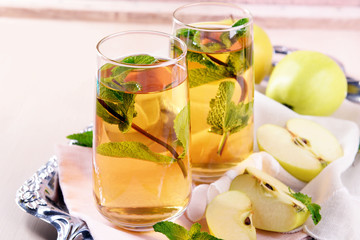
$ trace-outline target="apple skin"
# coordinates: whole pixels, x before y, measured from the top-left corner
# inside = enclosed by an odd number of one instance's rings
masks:
[[[345,98],[347,93],[347,81],[343,72],[336,62],[329,57],[321,53],[312,51],[296,51],[284,57],[274,68],[269,80],[266,91],[267,96],[283,104],[288,106],[294,111],[300,114],[308,115],[325,116],[330,115],[337,110]]]
[[[291,196],[290,195],[289,187],[284,184],[275,178],[262,171],[252,167],[247,167],[243,174],[236,177],[231,183],[230,190],[237,190],[245,193],[251,200],[253,208],[253,216],[252,218],[254,226],[258,229],[277,232],[288,232],[304,224],[310,214],[305,205]]]
[[[272,67],[272,63],[273,47],[271,43],[270,39],[267,34],[262,28],[255,24],[254,25],[253,29],[254,35],[254,64],[255,82],[256,84],[260,84],[263,79],[270,74]]]

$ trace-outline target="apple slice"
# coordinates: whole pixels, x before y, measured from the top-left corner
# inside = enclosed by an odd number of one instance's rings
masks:
[[[248,197],[243,193],[239,191],[228,191],[218,195],[211,201],[207,207],[206,212],[206,219],[209,229],[210,233],[218,238],[229,240],[252,240],[256,239],[256,232],[255,228],[252,223],[252,208],[251,203]]]
[[[286,128],[271,124],[265,124],[259,127],[257,131],[257,140],[259,149],[267,152],[275,158],[280,164],[286,170],[295,177],[303,181],[307,182],[311,180],[316,176],[330,163],[343,155],[343,151],[338,141],[332,133],[320,125],[310,120],[304,119],[292,119],[287,122]]]
[[[288,232],[302,225],[306,221],[310,214],[305,205],[291,196],[289,188],[281,182],[264,172],[252,167],[247,167],[243,174],[238,176],[231,182],[230,190],[236,190],[244,192],[250,199],[252,203],[254,213],[252,218],[254,226],[259,229],[278,232]]]

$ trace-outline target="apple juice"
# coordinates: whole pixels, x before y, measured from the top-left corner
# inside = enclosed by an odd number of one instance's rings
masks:
[[[191,24],[198,29],[189,29],[183,28],[177,30],[177,36],[186,42],[188,47],[187,62],[190,91],[191,125],[191,135],[192,139],[190,151],[191,156],[193,177],[195,181],[204,182],[210,182],[215,180],[228,170],[234,167],[250,155],[253,150],[253,110],[254,88],[252,53],[252,38],[250,26],[238,29],[231,28],[231,20],[220,22]],[[247,23],[245,18],[238,21]]]
[[[191,185],[191,175],[189,171],[189,156],[188,152],[189,126],[188,91],[186,73],[186,69],[176,64],[155,67],[167,61],[162,59],[158,60],[147,55],[141,55],[124,58],[120,62],[139,62],[139,68],[130,68],[109,64],[105,64],[98,72],[96,113],[94,139],[93,180],[94,191],[97,207],[101,214],[114,223],[120,226],[131,229],[142,228],[151,228],[156,222],[176,217],[185,209],[189,200]],[[151,59],[145,61],[140,58]]]

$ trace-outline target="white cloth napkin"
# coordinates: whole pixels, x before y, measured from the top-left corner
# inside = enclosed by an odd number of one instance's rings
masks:
[[[306,184],[296,179],[289,174],[268,154],[263,152],[259,153],[257,147],[252,155],[234,170],[230,171],[222,178],[210,185],[199,185],[193,189],[192,197],[187,212],[176,221],[188,229],[194,221],[199,221],[203,227],[203,231],[207,230],[206,221],[202,218],[207,204],[216,195],[227,190],[232,179],[243,170],[245,166],[252,165],[269,173],[294,189],[312,196],[314,202],[319,203],[322,208],[321,213],[323,218],[319,224],[314,226],[310,218],[306,223],[302,231],[290,234],[282,234],[263,231],[257,231],[257,239],[303,239],[308,234],[318,239],[360,239],[360,230],[357,226],[360,222],[360,165],[354,160],[359,144],[359,131],[360,119],[357,124],[353,122],[334,118],[301,116],[297,114],[278,103],[255,91],[255,130],[264,123],[271,123],[283,126],[289,118],[304,117],[317,122],[330,130],[339,140],[344,150],[344,156],[329,165],[314,179],[310,183]],[[95,206],[92,194],[91,166],[92,156],[92,149],[75,146],[65,146],[59,145],[56,149],[56,154],[59,160],[59,173],[60,183],[66,204],[71,214],[84,220],[87,224],[95,240],[108,239],[167,239],[161,234],[152,232],[146,233],[132,233],[119,229],[101,216]],[[360,105],[345,104],[346,107],[351,106],[348,110],[343,110],[347,116],[353,116],[350,112],[360,113]],[[353,118],[349,119],[356,120],[359,113]],[[256,147],[256,138],[254,142]]]

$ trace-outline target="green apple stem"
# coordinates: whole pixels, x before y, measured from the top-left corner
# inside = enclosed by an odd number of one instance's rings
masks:
[[[221,156],[226,143],[230,134],[230,132],[229,131],[225,132],[222,136],[222,138],[219,145],[217,153],[220,157]]]

